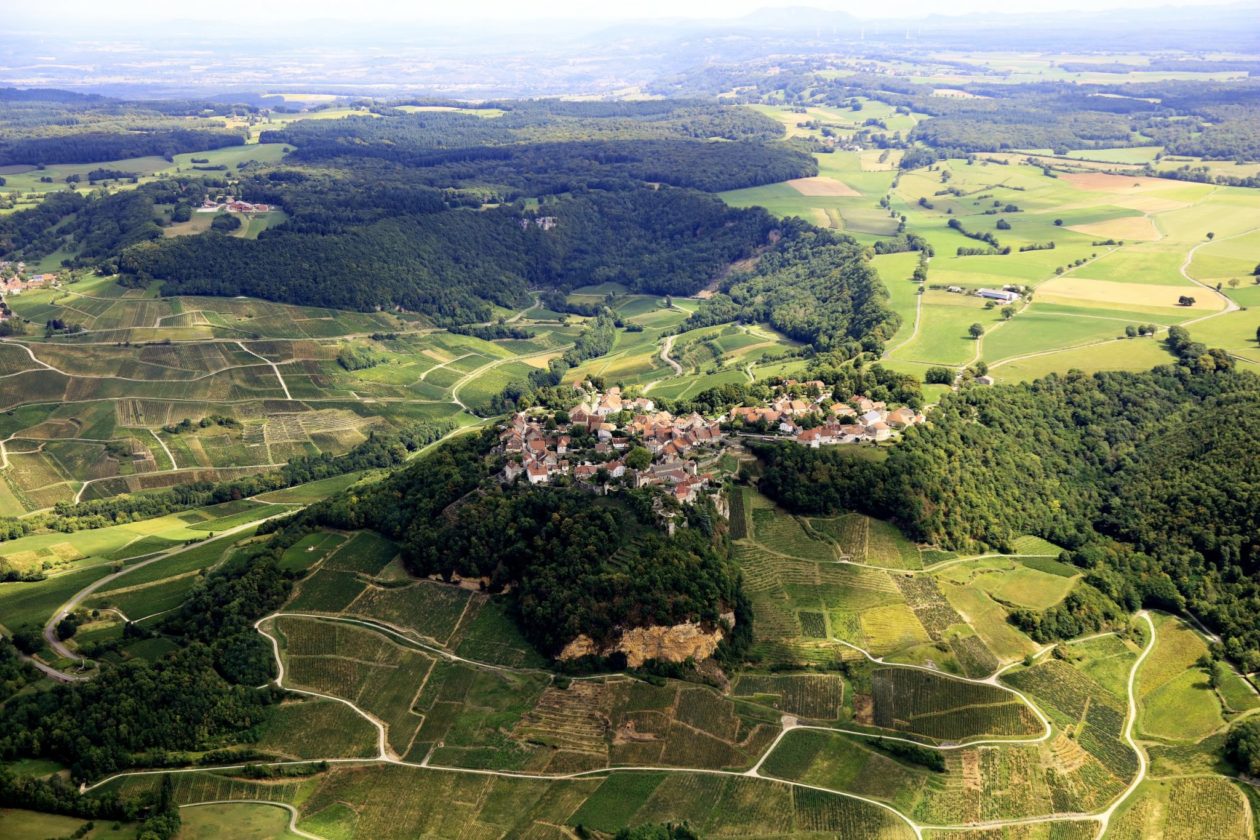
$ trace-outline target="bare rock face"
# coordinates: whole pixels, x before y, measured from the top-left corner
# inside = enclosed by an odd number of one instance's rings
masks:
[[[608,655],[614,652],[624,653],[629,667],[640,667],[646,660],[655,659],[668,662],[681,662],[689,658],[699,662],[710,658],[725,634],[721,626],[707,631],[699,623],[688,622],[670,626],[637,627],[624,631],[614,646],[601,649],[596,646],[592,639],[584,634],[577,637],[562,649],[558,659],[565,661],[588,655]],[[734,621],[733,612],[722,616],[731,625]]]

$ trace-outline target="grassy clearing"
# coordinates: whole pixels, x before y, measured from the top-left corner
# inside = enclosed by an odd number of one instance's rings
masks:
[[[288,830],[289,815],[285,809],[269,805],[243,803],[233,804],[202,805],[183,808],[180,813],[182,825],[179,837],[183,840],[213,840],[228,836],[242,840],[286,840],[299,837]]]
[[[0,836],[13,838],[46,838],[70,836],[90,821],[81,819],[12,808],[0,808]],[[94,823],[95,827],[82,835],[89,840],[123,840],[135,837],[136,823],[123,823],[116,830],[112,821],[101,820]]]
[[[1146,735],[1171,740],[1197,740],[1224,726],[1221,703],[1209,683],[1207,674],[1196,663],[1209,651],[1201,636],[1181,621],[1169,616],[1156,615],[1156,646],[1138,674],[1137,689],[1140,702],[1139,729]]]

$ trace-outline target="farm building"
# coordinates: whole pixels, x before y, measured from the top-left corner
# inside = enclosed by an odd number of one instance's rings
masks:
[[[986,299],[999,301],[1007,303],[1011,303],[1020,299],[1020,295],[1012,291],[987,289],[982,288],[975,293],[981,297]]]

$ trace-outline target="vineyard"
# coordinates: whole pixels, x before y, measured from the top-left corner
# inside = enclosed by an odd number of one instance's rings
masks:
[[[838,720],[842,713],[845,687],[843,679],[837,675],[787,674],[765,675],[745,674],[739,677],[732,690],[735,695],[767,704],[780,711],[800,717],[821,720]]]
[[[735,487],[728,493],[730,520],[730,535],[733,540],[745,539],[752,534],[751,517],[747,501],[750,490],[740,487]]]
[[[460,588],[429,581],[416,581],[409,584],[385,588],[373,585],[366,586],[360,595],[343,609],[343,613],[375,619],[400,629],[412,631],[422,637],[433,640],[440,645],[447,644],[472,600],[486,598]]]
[[[306,611],[330,613],[339,613],[360,595],[366,584],[352,573],[330,569],[319,568],[297,584],[294,596],[285,607],[292,611]]]
[[[291,759],[374,757],[377,752],[377,732],[372,725],[345,705],[331,700],[315,699],[303,699],[284,703],[275,708],[262,730],[260,738],[253,746],[257,749],[273,753]]]
[[[1160,837],[1166,840],[1197,840],[1206,836],[1205,831],[1210,831],[1210,836],[1222,840],[1250,840],[1254,835],[1248,820],[1247,802],[1240,789],[1225,778],[1187,778],[1146,782],[1139,789],[1135,799],[1114,821],[1109,838],[1116,840],[1144,840],[1149,837]]]
[[[838,559],[836,549],[829,541],[806,530],[802,520],[772,508],[754,506],[752,513],[755,541],[773,552],[791,557],[822,562],[831,562]]]
[[[374,576],[398,554],[398,546],[391,541],[370,531],[359,531],[350,540],[328,559],[323,568],[327,569]]]
[[[909,732],[944,741],[959,741],[985,736],[1009,737],[1038,735],[1042,727],[1030,709],[1017,697],[996,687],[965,682],[913,669],[884,668],[875,670],[871,676],[875,724],[880,727]]]
[[[1079,745],[1116,779],[1127,780],[1137,771],[1137,760],[1132,751],[1121,739],[1125,713],[1123,703],[1086,674],[1061,661],[1052,659],[1034,667],[1014,672],[1003,679],[1031,696]]]
[[[413,701],[427,680],[435,660],[429,655],[388,642],[379,633],[350,625],[312,619],[281,617],[275,620],[275,629],[283,638],[287,681],[294,686],[349,700],[379,718],[388,728],[388,742],[400,754],[406,754],[424,719],[412,710]]]

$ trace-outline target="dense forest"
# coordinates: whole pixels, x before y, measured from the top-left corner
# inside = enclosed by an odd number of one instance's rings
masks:
[[[785,220],[779,243],[761,255],[750,272],[733,272],[723,285],[723,292],[712,297],[683,325],[688,329],[736,320],[749,323],[767,322],[784,333],[823,352],[844,350],[849,357],[864,351],[881,352],[885,340],[895,332],[901,320],[888,304],[888,293],[857,242],[850,237],[815,228],[797,219]]]
[[[300,120],[262,134],[262,142],[284,142],[300,147],[307,156],[323,158],[338,156],[347,150],[354,154],[389,154],[386,147],[393,147],[402,155],[428,149],[470,148],[475,146],[601,139],[645,139],[678,138],[703,140],[762,141],[782,137],[783,128],[776,120],[746,109],[732,109],[710,101],[679,99],[631,101],[577,101],[544,99],[485,102],[479,110],[446,110],[407,112],[408,100],[373,108],[373,114],[346,120]],[[445,102],[446,107],[461,107],[461,103]]]
[[[775,223],[763,210],[733,210],[714,197],[683,190],[641,188],[617,192],[596,191],[548,201],[536,214],[510,205],[481,212],[463,209],[412,212],[323,235],[303,231],[300,210],[295,223],[264,232],[257,240],[211,235],[170,239],[129,247],[119,259],[119,268],[137,283],[160,278],[169,294],[246,295],[301,304],[363,310],[398,307],[427,314],[443,325],[489,320],[489,301],[510,308],[528,304],[527,287],[565,288],[608,281],[622,282],[639,292],[689,294],[701,288],[727,265],[764,244]],[[555,224],[546,229],[534,220],[546,214]]]
[[[249,113],[254,109],[240,105],[184,100],[133,102],[56,90],[0,88],[0,165],[31,165],[98,162],[154,155],[169,158],[175,154],[244,144],[246,137],[244,131],[228,129],[223,117]]]
[[[413,170],[414,176],[433,186],[489,190],[494,198],[508,201],[524,196],[556,194],[584,188],[623,189],[642,183],[658,183],[713,192],[754,186],[818,174],[814,158],[789,146],[742,141],[715,142],[681,139],[631,139],[538,143],[507,146],[483,146],[443,150],[410,150],[389,145],[352,145],[336,149],[338,157],[327,157],[302,147],[291,156],[294,161],[350,165],[359,160],[391,162]]]
[[[1172,343],[1183,362],[1141,374],[1121,373],[1055,375],[1024,385],[967,388],[944,399],[926,426],[914,427],[882,463],[859,462],[837,449],[812,450],[788,445],[763,447],[765,491],[793,510],[812,512],[857,509],[896,519],[915,539],[961,550],[1010,549],[1015,536],[1034,533],[1064,546],[1075,563],[1124,573],[1096,585],[1128,607],[1144,602],[1171,608],[1186,605],[1225,638],[1225,653],[1251,671],[1260,666],[1260,628],[1253,619],[1260,606],[1260,518],[1260,465],[1252,454],[1260,431],[1260,378],[1231,370],[1227,356],[1209,353],[1175,328]]]
[[[457,439],[373,488],[339,495],[310,509],[304,521],[343,528],[373,528],[401,542],[403,560],[413,574],[484,578],[490,591],[509,590],[515,616],[527,638],[546,654],[553,655],[581,633],[606,644],[623,628],[695,620],[715,626],[721,613],[733,609],[744,627],[736,637],[746,639],[749,620],[736,569],[728,554],[720,516],[708,505],[693,506],[680,514],[686,524],[669,537],[657,522],[650,493],[632,490],[602,499],[578,488],[502,487],[491,475],[495,460],[488,454],[496,437],[489,433]]]
[[[263,720],[270,695],[253,687],[229,684],[214,669],[210,649],[196,643],[154,664],[139,660],[106,669],[91,681],[54,687],[48,691],[19,695],[0,708],[0,757],[7,760],[23,756],[51,758],[66,763],[75,779],[93,778],[138,764],[152,766],[161,753],[212,748],[227,743]]]

